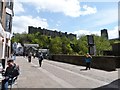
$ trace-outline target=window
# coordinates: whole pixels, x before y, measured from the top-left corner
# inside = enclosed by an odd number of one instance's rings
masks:
[[[10,0],[6,0],[6,7],[10,7]]]
[[[5,27],[5,31],[10,32],[11,32],[11,27],[12,19],[11,15],[6,13],[6,20],[5,24],[6,22]]]
[[[13,4],[12,0],[6,0],[6,7],[10,8],[8,9],[13,9]]]
[[[2,0],[0,0],[0,21],[2,17],[2,16],[3,4]]]
[[[10,9],[13,10],[13,2],[11,0],[10,5]]]

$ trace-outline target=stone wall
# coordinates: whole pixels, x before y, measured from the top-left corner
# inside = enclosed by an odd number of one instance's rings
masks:
[[[110,56],[93,56],[92,61],[91,67],[94,68],[108,71],[112,71],[116,70],[116,67],[120,67],[120,57]],[[58,61],[72,64],[84,66],[86,65],[85,62],[85,57],[84,56],[80,56],[68,55],[51,55],[50,58],[50,60]]]
[[[116,64],[116,68],[120,68],[120,56],[116,56],[115,59]]]
[[[112,47],[113,55],[118,56],[120,56],[120,43],[116,43],[112,45]]]

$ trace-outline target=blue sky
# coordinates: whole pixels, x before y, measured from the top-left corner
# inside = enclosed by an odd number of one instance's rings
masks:
[[[107,1],[103,0],[80,0],[33,0],[17,0],[14,5],[14,9],[13,26],[13,32],[17,33],[28,32],[28,26],[40,27],[52,30],[54,30],[71,33],[77,34],[77,36],[84,34],[86,35],[91,34],[95,34],[100,35],[100,30],[103,29],[108,29],[108,34],[110,39],[113,38],[117,38],[118,36],[118,4],[117,0],[111,0]]]

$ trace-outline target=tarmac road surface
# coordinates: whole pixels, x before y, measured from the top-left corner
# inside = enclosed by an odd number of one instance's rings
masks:
[[[28,63],[27,58],[25,58],[21,56],[17,56],[17,58],[15,62],[20,65],[20,71],[21,73],[18,79],[16,84],[13,85],[13,88],[84,88],[93,89],[98,88],[96,89],[105,88],[113,88],[116,90],[120,90],[118,89],[120,84],[118,85],[119,80],[118,77],[118,73],[120,70],[108,72],[107,71],[99,70],[91,68],[91,70],[83,70],[86,68],[82,66],[73,65],[65,63],[59,62],[57,62],[49,60],[44,59],[42,63],[42,67],[39,67],[38,63],[38,59],[36,58],[32,58],[32,62],[30,63]]]

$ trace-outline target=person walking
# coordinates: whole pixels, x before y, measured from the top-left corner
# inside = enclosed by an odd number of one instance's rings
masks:
[[[41,68],[42,62],[43,58],[44,60],[42,53],[41,53],[38,55],[39,65]]]
[[[87,52],[85,60],[86,64],[86,70],[89,68],[90,71],[91,65],[92,56],[88,53]]]
[[[31,62],[31,58],[32,54],[30,53],[29,52],[28,59],[29,64]]]
[[[13,60],[16,60],[16,52],[14,51],[11,57]]]

